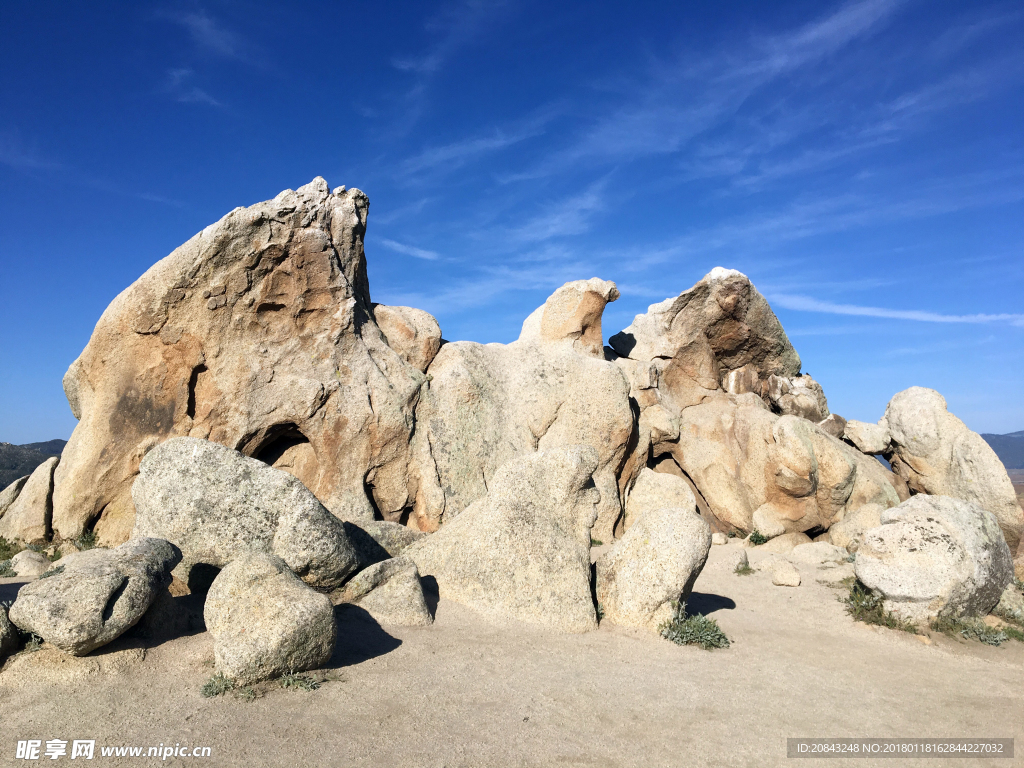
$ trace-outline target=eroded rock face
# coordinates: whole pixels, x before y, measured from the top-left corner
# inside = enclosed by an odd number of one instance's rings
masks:
[[[805,419],[794,416],[778,416],[761,407],[737,403],[734,396],[724,395],[684,410],[680,417],[682,424],[678,441],[664,446],[684,472],[692,479],[714,516],[729,529],[748,533],[755,527],[766,536],[817,529],[826,530],[845,513],[870,503],[890,508],[900,501],[883,465],[871,457],[866,457],[827,434]]]
[[[644,467],[640,472],[627,498],[626,509],[622,530],[627,531],[645,512],[665,507],[687,509],[696,509],[696,502],[693,494],[685,480],[670,474],[657,472]]]
[[[415,562],[421,575],[436,578],[441,597],[469,606],[486,617],[499,622],[520,621],[543,625],[569,632],[581,632],[596,628],[596,617],[590,591],[590,536],[597,514],[598,495],[591,478],[598,465],[598,454],[590,445],[538,451],[512,460],[492,476],[487,494],[428,537],[406,548],[403,553]]]
[[[881,425],[851,420],[846,424],[843,436],[846,440],[863,453],[871,455],[877,455],[887,453],[890,447],[891,437],[888,429]]]
[[[995,607],[1014,573],[1010,552],[994,516],[973,503],[942,496],[917,495],[897,507],[885,510],[881,516],[881,526],[867,531],[856,555],[855,570],[858,579],[883,596],[886,608],[893,613],[912,621],[925,622],[940,616],[965,617],[984,616]]]
[[[159,593],[171,583],[171,571],[181,559],[180,552],[169,542],[157,539],[143,538],[130,541],[114,549],[94,549],[66,556],[50,569],[50,575],[23,586],[10,610],[10,620],[24,631],[35,633],[68,654],[81,656],[114,640],[137,623]]]
[[[0,492],[0,518],[4,515],[9,507],[13,504],[24,487],[30,476],[25,476],[15,480]]]
[[[52,500],[54,481],[54,474],[59,462],[58,457],[51,457],[41,464],[33,471],[0,520],[0,536],[10,541],[18,541],[28,544],[44,544],[51,536]]]
[[[742,273],[717,267],[690,289],[676,297],[651,306],[646,314],[637,316],[629,327],[612,337],[609,343],[618,355],[636,360],[657,362],[658,376],[666,383],[662,388],[662,402],[669,401],[675,411],[700,403],[712,392],[720,390],[727,381],[730,392],[737,394],[749,392],[762,396],[769,376],[796,377],[800,371],[800,359],[766,300]]]
[[[1018,547],[1024,527],[1024,512],[1018,502],[1006,470],[996,454],[980,435],[968,429],[964,423],[948,411],[944,398],[936,391],[920,387],[913,387],[895,395],[888,405],[880,425],[890,432],[892,443],[890,461],[895,472],[905,479],[912,490],[918,493],[947,496],[975,503],[995,516],[1012,552]]]
[[[367,611],[374,620],[383,625],[410,626],[428,626],[434,621],[426,602],[418,571],[414,562],[408,557],[401,556],[379,562],[362,571],[347,583],[337,598],[340,602],[353,603]]]
[[[596,595],[606,620],[622,625],[657,629],[659,625],[672,618],[675,610],[673,603],[685,602],[707,559],[711,544],[711,528],[699,515],[692,494],[686,507],[646,509],[625,534],[596,564]]]
[[[80,422],[65,449],[54,492],[54,531],[71,540],[94,520],[101,544],[126,539],[132,529],[134,514],[130,490],[142,458],[152,446],[174,436],[202,437],[284,468],[300,479],[336,515],[345,519],[372,519],[374,505],[386,516],[397,516],[411,502],[406,469],[414,408],[424,377],[418,367],[425,353],[414,353],[404,339],[399,346],[412,365],[388,344],[373,317],[362,248],[369,200],[360,190],[330,189],[321,177],[309,184],[248,208],[238,208],[188,241],[154,266],[115,299],[101,317],[86,348],[65,375],[65,391]]]
[[[435,318],[425,311],[415,308],[374,304],[373,309],[374,319],[390,347],[396,351],[407,363],[421,372],[425,372],[440,348],[442,340],[440,328]]]
[[[767,388],[767,398],[775,411],[781,414],[798,416],[816,423],[822,422],[831,415],[821,385],[807,374],[790,377],[774,375],[768,377]]]
[[[510,345],[457,342],[444,345],[429,368],[431,380],[416,411],[417,425],[414,441],[418,490],[412,519],[421,530],[432,531],[449,522],[486,493],[500,467],[521,455],[568,445],[591,445],[599,458],[593,477],[601,496],[596,536],[609,538],[621,511],[618,477],[635,426],[628,396],[629,386],[619,367],[605,360],[600,342],[600,318],[605,302],[618,296],[613,284],[595,279],[564,285],[525,321],[520,339]]]
[[[360,559],[342,524],[295,477],[223,446],[195,438],[172,438],[153,449],[142,462],[132,492],[137,512],[133,537],[162,537],[179,547],[184,557],[179,576],[187,582],[190,569],[198,564],[222,568],[247,551],[261,551],[277,555],[310,586],[328,589],[337,587],[358,568]]]
[[[294,575],[284,561],[271,554],[251,553],[239,557],[223,569],[212,584],[203,610],[206,626],[213,637],[216,671],[242,685],[276,677],[286,673],[310,670],[324,665],[333,653],[337,635],[333,604],[328,597],[311,589]]]

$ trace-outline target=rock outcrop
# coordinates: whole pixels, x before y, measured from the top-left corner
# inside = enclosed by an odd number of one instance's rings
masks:
[[[1024,512],[1018,502],[1005,468],[993,450],[980,435],[968,429],[962,421],[948,411],[945,399],[936,391],[920,387],[913,387],[896,394],[889,403],[880,425],[890,432],[892,446],[888,457],[895,472],[903,478],[914,492],[947,496],[972,502],[996,516],[1011,551],[1015,551],[1024,531]]]
[[[1011,555],[994,515],[974,503],[942,496],[917,495],[897,507],[885,510],[881,516],[881,526],[866,533],[855,559],[855,575],[865,585],[883,596],[886,609],[908,620],[922,623],[940,616],[963,617],[984,616],[996,606],[1013,573]]]
[[[798,416],[816,423],[823,421],[831,415],[822,388],[819,383],[806,374],[790,377],[772,375],[768,377],[766,398],[775,411],[781,414]]]
[[[10,541],[18,541],[28,544],[42,544],[47,542],[51,535],[52,499],[54,484],[54,474],[59,462],[58,457],[51,457],[38,466],[29,477],[0,520],[0,536]]]
[[[884,510],[879,504],[867,504],[849,512],[829,529],[829,540],[833,545],[844,548],[851,553],[856,552],[863,540],[864,534],[870,530],[881,525],[881,516]]]
[[[525,321],[520,339],[508,345],[455,342],[443,346],[428,370],[431,380],[416,411],[417,427],[414,439],[418,486],[412,521],[422,530],[432,531],[449,522],[486,493],[499,469],[514,458],[537,451],[572,445],[591,445],[599,459],[593,478],[601,496],[596,536],[610,539],[621,509],[618,477],[634,427],[627,382],[618,366],[605,360],[601,344],[601,313],[606,302],[619,296],[614,284],[595,279],[565,284]]]
[[[214,640],[215,670],[242,686],[289,673],[315,669],[325,664],[333,653],[337,635],[333,604],[328,597],[311,589],[295,576],[282,559],[265,553],[250,553],[237,558],[223,569],[212,584],[203,610],[206,625]]]
[[[872,423],[850,420],[846,424],[843,436],[845,440],[863,453],[870,455],[877,455],[887,453],[890,447],[891,435],[886,427]]]
[[[0,493],[0,516],[1,518],[15,501],[29,479],[29,474],[15,480],[6,487]]]
[[[336,599],[340,602],[355,604],[367,611],[374,620],[383,625],[412,626],[428,626],[434,621],[426,602],[419,574],[414,562],[408,557],[401,556],[379,562],[362,571],[347,583]]]
[[[435,577],[442,598],[465,604],[493,621],[504,622],[515,620],[547,626],[569,632],[581,632],[596,628],[596,618],[590,590],[590,536],[597,515],[598,493],[591,479],[599,463],[597,451],[588,445],[538,451],[510,461],[490,478],[487,494],[445,524],[437,532],[405,549],[403,553],[415,562],[421,575]]]
[[[711,544],[711,529],[697,512],[692,493],[688,504],[679,507],[646,509],[625,534],[596,564],[596,595],[605,620],[621,625],[656,629],[663,623],[672,619],[676,605],[686,601],[707,559]]]
[[[391,306],[375,304],[373,308],[374,319],[390,347],[398,353],[406,363],[424,373],[436,355],[442,343],[441,330],[435,318],[425,311],[409,307]]]
[[[360,190],[330,189],[321,177],[295,191],[288,190],[269,201],[234,210],[161,260],[115,299],[102,315],[86,348],[64,376],[65,391],[79,423],[65,449],[56,476],[53,523],[56,534],[71,540],[93,523],[101,544],[126,540],[135,520],[130,490],[142,458],[152,446],[176,435],[205,438],[287,470],[300,479],[334,514],[344,519],[371,520],[375,509],[388,518],[398,518],[411,501],[407,469],[413,410],[425,378],[419,367],[425,359],[393,331],[400,353],[390,346],[375,321],[369,294],[363,246],[369,200]],[[420,333],[422,315],[412,319]]]
[[[359,555],[346,534],[343,523],[331,514],[296,477],[218,444],[195,438],[182,437],[170,439],[150,451],[141,463],[132,491],[136,513],[133,537],[162,537],[179,547],[184,557],[179,576],[187,582],[190,569],[197,564],[223,568],[242,553],[253,551],[273,552],[310,586],[331,589],[339,585],[359,567]]]
[[[81,656],[114,640],[138,622],[160,592],[171,583],[171,571],[181,558],[180,552],[165,540],[142,538],[130,541],[114,549],[94,549],[66,556],[51,568],[46,576],[22,587],[10,611],[10,620],[22,630],[36,634],[68,654]]]
[[[685,480],[670,474],[656,472],[645,467],[640,472],[627,498],[623,523],[623,530],[628,531],[632,526],[645,512],[666,507],[688,509],[695,509],[696,504],[693,493]]]

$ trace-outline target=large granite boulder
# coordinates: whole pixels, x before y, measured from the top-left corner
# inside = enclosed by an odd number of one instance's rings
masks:
[[[628,395],[629,385],[618,366],[605,360],[601,344],[601,314],[606,302],[618,297],[614,284],[594,279],[565,284],[525,321],[520,338],[509,345],[456,342],[444,345],[428,369],[431,380],[416,411],[417,425],[414,441],[418,486],[412,520],[421,530],[432,531],[449,522],[486,493],[499,469],[517,456],[568,445],[591,445],[599,459],[593,477],[601,496],[596,536],[609,538],[621,511],[618,477],[635,426]]]
[[[707,559],[711,544],[711,528],[697,513],[695,501],[691,495],[687,506],[646,509],[625,534],[596,564],[596,595],[605,620],[621,625],[656,629],[663,623],[672,619],[678,604],[686,600]]]
[[[58,457],[51,457],[38,466],[32,473],[0,519],[0,536],[10,541],[19,541],[26,544],[42,544],[47,542],[51,535],[52,501],[54,482],[54,474],[59,462]]]
[[[359,573],[349,581],[336,597],[338,602],[355,604],[367,611],[372,618],[382,625],[413,626],[427,626],[433,622],[433,617],[427,605],[418,571],[413,560],[405,555],[375,563]]]
[[[391,306],[376,304],[372,306],[374,319],[389,345],[393,349],[410,365],[422,372],[426,372],[427,368],[437,353],[442,343],[441,330],[435,318],[425,311],[409,307]]]
[[[886,610],[912,621],[927,621],[940,616],[965,617],[984,616],[995,607],[1013,576],[1013,565],[1010,552],[994,516],[974,503],[942,496],[918,495],[881,514],[881,526],[867,532],[856,554],[855,574],[862,583],[883,596]]]
[[[0,492],[0,517],[2,517],[14,502],[23,489],[29,478],[29,474],[13,481]]]
[[[410,503],[407,463],[414,408],[425,377],[404,338],[394,351],[378,328],[370,300],[363,246],[369,200],[360,190],[330,189],[321,177],[307,185],[248,208],[237,208],[162,259],[115,299],[101,316],[86,348],[66,373],[64,384],[72,410],[80,421],[64,451],[55,479],[53,526],[61,538],[75,539],[93,520],[100,543],[116,543],[130,536],[135,515],[130,490],[142,458],[152,446],[177,435],[208,439],[290,471],[336,515],[344,519],[373,520],[375,511],[396,519]]]
[[[911,489],[918,493],[947,496],[972,502],[995,515],[1011,550],[1016,550],[1024,530],[1024,515],[1004,466],[988,443],[947,410],[945,399],[936,391],[920,387],[913,387],[896,394],[889,403],[880,425],[890,432],[892,445],[889,458],[894,471],[906,480]]]
[[[212,584],[204,606],[204,616],[207,628],[214,640],[215,669],[241,686],[291,673],[318,668],[326,663],[333,653],[337,634],[333,605],[328,597],[311,589],[295,576],[284,561],[273,555],[255,552],[239,556],[222,570]]]
[[[899,504],[899,497],[887,471],[876,459],[862,455],[802,417],[774,415],[764,407],[742,401],[743,396],[722,395],[681,411],[680,439],[659,447],[669,453],[685,474],[691,478],[722,529],[747,533],[755,528],[770,537],[785,533],[827,529],[846,513],[866,504],[877,504],[885,508]]]
[[[807,374],[789,377],[772,374],[767,379],[767,399],[775,411],[781,414],[799,416],[817,424],[825,420],[831,415],[827,405],[827,401],[821,385]]]
[[[891,440],[891,436],[888,429],[882,425],[853,420],[849,420],[846,424],[843,436],[847,441],[863,453],[870,455],[876,455],[883,454],[889,451]]]
[[[10,611],[10,620],[22,630],[36,634],[68,654],[81,656],[114,640],[137,623],[160,592],[172,582],[171,571],[181,559],[180,552],[170,543],[161,539],[142,538],[132,540],[114,549],[94,549],[65,556],[41,578],[22,587]]]
[[[435,577],[442,598],[467,605],[497,622],[520,621],[539,624],[569,632],[583,632],[597,627],[590,587],[590,535],[597,516],[598,493],[591,479],[599,463],[597,451],[588,445],[539,451],[512,460],[491,477],[486,495],[446,523],[436,533],[407,547],[402,554],[414,560],[421,575]]]
[[[195,564],[223,567],[244,552],[261,551],[275,554],[309,585],[327,590],[338,586],[359,567],[360,559],[340,520],[333,516],[300,481],[290,474],[218,444],[196,438],[172,438],[153,449],[144,457],[132,490],[136,513],[133,537],[160,537],[179,546],[184,558],[179,572],[184,581]]]
[[[655,471],[645,467],[640,472],[627,498],[623,523],[623,531],[628,531],[637,520],[648,511],[668,507],[672,508],[693,509],[696,504],[693,493],[686,481],[674,475]]]
[[[10,562],[12,569],[18,577],[26,579],[33,579],[37,578],[48,570],[53,564],[51,560],[41,553],[31,550],[26,549],[14,555]]]

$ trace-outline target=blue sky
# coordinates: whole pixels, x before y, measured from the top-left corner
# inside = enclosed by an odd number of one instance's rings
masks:
[[[4,3],[0,70],[0,440],[17,443],[69,436],[75,423],[62,394],[60,379],[109,301],[159,258],[237,205],[250,205],[322,175],[333,185],[359,186],[372,200],[366,246],[373,300],[430,310],[450,340],[512,341],[527,314],[565,281],[596,276],[617,281],[623,297],[605,311],[606,338],[651,304],[686,289],[717,264],[746,272],[769,299],[812,375],[823,384],[833,410],[851,419],[878,420],[892,394],[914,384],[937,388],[958,415],[979,432],[1024,430],[1024,9],[1019,3],[864,0],[850,2],[588,3],[480,2],[451,3]]]

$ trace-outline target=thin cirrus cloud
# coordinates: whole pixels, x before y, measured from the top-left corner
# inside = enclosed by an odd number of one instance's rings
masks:
[[[201,88],[192,84],[192,80],[195,76],[195,72],[188,68],[170,69],[167,74],[166,89],[177,102],[184,103],[190,103],[205,104],[210,106],[219,107],[224,106],[217,99]]]
[[[436,260],[440,258],[440,254],[435,251],[420,248],[401,243],[390,239],[383,239],[379,242],[390,250],[406,255],[425,260]]]
[[[1019,327],[1024,327],[1024,314],[1005,313],[991,314],[971,314],[957,315],[915,310],[899,310],[876,307],[834,303],[796,294],[772,294],[768,297],[773,304],[786,309],[831,314],[905,320],[934,323],[968,323],[972,324],[995,323],[1006,323]]]

